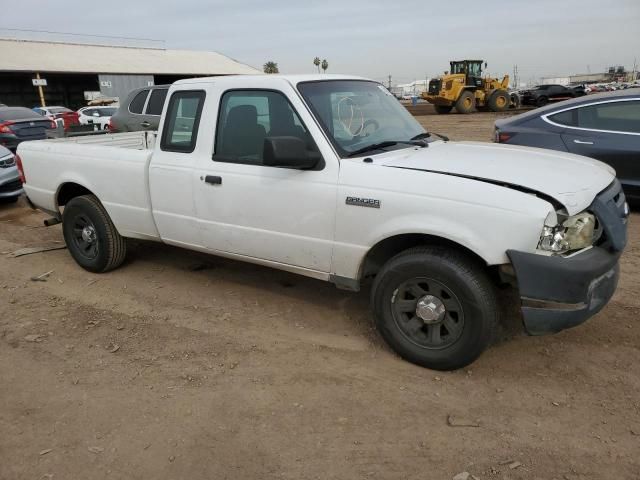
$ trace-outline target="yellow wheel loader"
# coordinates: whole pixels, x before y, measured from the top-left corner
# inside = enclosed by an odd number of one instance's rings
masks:
[[[450,61],[450,71],[440,78],[432,79],[429,83],[427,92],[422,93],[422,98],[433,104],[437,112],[442,114],[449,113],[454,107],[460,113],[471,113],[474,109],[481,110],[490,110],[496,112],[506,111],[510,106],[517,106],[517,96],[511,97],[508,91],[509,76],[505,75],[502,80],[482,76],[482,60]],[[488,64],[484,63],[485,69]]]

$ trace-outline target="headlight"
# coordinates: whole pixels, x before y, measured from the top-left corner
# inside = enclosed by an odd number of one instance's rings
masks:
[[[541,250],[559,254],[592,246],[595,239],[596,225],[596,220],[593,214],[584,212],[579,214],[569,217],[560,224],[555,226],[545,225],[542,232],[538,246]]]

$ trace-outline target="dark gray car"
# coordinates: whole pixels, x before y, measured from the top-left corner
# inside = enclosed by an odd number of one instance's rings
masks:
[[[165,101],[169,86],[167,85],[162,85],[158,86],[146,87],[136,89],[129,93],[125,101],[121,103],[116,113],[111,117],[109,125],[109,130],[113,132],[127,132],[149,130],[154,131],[158,130],[159,126],[160,118]]]
[[[631,89],[586,96],[566,101],[495,122],[495,142],[538,147],[569,152],[594,158],[609,164],[615,169],[628,199],[633,200],[636,204],[640,202],[640,92]]]
[[[48,130],[55,126],[52,121],[25,107],[0,107],[0,146],[3,146],[14,152],[22,141],[35,140],[39,140],[47,138],[46,134]]]
[[[15,162],[15,158],[12,152],[4,147],[0,146],[0,202],[15,202],[23,192],[18,170]]]

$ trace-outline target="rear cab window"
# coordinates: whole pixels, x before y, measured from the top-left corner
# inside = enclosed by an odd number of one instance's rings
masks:
[[[195,91],[178,91],[172,94],[167,110],[165,120],[161,141],[161,150],[184,153],[190,153],[194,151],[196,143],[200,119],[205,98],[205,92],[200,90]]]

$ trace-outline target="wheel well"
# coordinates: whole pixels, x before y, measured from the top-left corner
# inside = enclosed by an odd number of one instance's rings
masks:
[[[463,252],[478,261],[485,266],[487,265],[485,261],[473,251],[453,241],[441,237],[425,234],[402,234],[387,238],[379,242],[371,248],[365,257],[361,269],[360,279],[363,280],[368,277],[374,276],[387,261],[403,251],[413,247],[424,245],[434,245],[445,246]]]
[[[81,185],[74,183],[70,182],[62,185],[59,190],[56,198],[58,207],[66,205],[70,200],[76,197],[93,193],[85,187]]]

